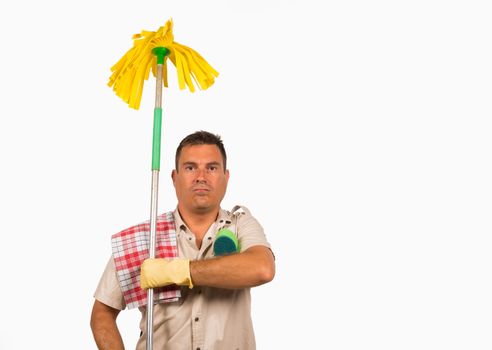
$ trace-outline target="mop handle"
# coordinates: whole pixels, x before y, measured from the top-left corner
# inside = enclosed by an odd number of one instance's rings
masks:
[[[160,162],[161,135],[162,115],[162,75],[163,71],[164,57],[169,54],[169,50],[163,47],[157,47],[152,50],[152,53],[157,56],[156,96],[155,100],[153,132],[152,155],[152,175],[151,198],[151,215],[150,222],[149,245],[149,258],[155,258],[155,247],[156,235],[157,213],[158,183],[159,178]],[[147,290],[147,335],[146,350],[153,350],[153,302],[154,290],[151,288]]]

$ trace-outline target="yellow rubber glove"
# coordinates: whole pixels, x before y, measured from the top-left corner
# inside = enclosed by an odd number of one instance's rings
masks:
[[[157,259],[146,259],[141,266],[140,283],[142,289],[145,289],[161,287],[173,284],[180,285],[184,285],[193,288],[193,286],[190,274],[189,259],[180,259],[168,260],[159,258]]]

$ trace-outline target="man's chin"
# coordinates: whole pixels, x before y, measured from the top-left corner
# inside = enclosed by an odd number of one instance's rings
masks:
[[[211,205],[209,201],[204,199],[199,199],[194,201],[193,202],[193,207],[198,210],[205,210],[211,207]]]
[[[199,212],[203,213],[212,211],[218,209],[214,205],[207,201],[208,202],[200,202],[200,201],[194,203],[194,209],[198,212]]]

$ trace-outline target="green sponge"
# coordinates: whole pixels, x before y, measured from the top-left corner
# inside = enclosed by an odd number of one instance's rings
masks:
[[[240,248],[238,240],[235,234],[228,229],[224,228],[217,232],[214,244],[214,256],[220,256],[232,254],[240,251]]]

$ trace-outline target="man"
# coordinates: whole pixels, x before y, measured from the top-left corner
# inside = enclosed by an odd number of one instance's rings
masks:
[[[143,289],[162,287],[178,288],[181,295],[176,302],[158,303],[154,306],[154,331],[153,335],[154,349],[191,350],[245,350],[256,349],[250,311],[250,288],[272,281],[275,273],[274,257],[260,225],[244,207],[241,213],[221,209],[220,204],[225,194],[229,177],[226,153],[220,137],[204,131],[199,131],[185,137],[176,150],[175,167],[171,174],[178,201],[177,208],[171,215],[175,223],[178,257],[174,259],[146,259],[141,268],[140,282]],[[121,284],[118,280],[113,253],[95,293],[95,299],[91,319],[91,326],[98,349],[124,349],[123,342],[116,323],[117,316],[126,306]],[[215,256],[213,246],[217,231],[225,225],[235,232],[240,248],[239,252],[222,256]],[[145,349],[146,337],[146,306],[139,306],[142,316],[140,324],[141,336],[137,344],[137,350]]]

